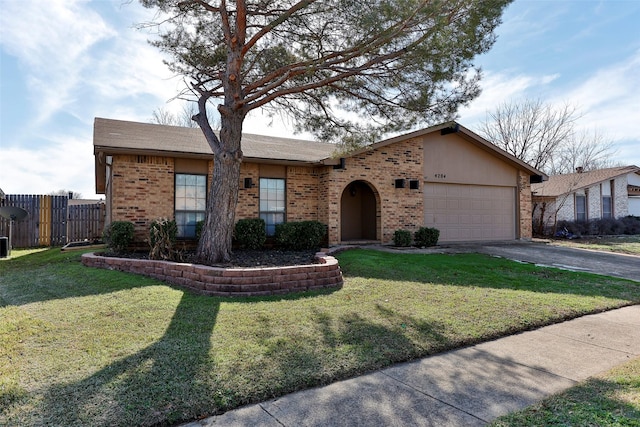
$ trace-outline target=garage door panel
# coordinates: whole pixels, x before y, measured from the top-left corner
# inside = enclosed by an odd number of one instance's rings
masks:
[[[509,187],[484,186],[456,184],[436,184],[428,183],[424,185],[425,226],[434,227],[440,229],[440,242],[453,241],[511,240],[516,238],[515,227],[516,215],[515,188]]]

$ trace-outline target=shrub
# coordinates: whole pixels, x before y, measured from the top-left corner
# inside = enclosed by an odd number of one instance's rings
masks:
[[[275,236],[276,243],[283,248],[297,250],[312,249],[320,247],[326,236],[327,231],[327,227],[323,224],[317,221],[302,221],[298,222],[289,222],[276,225]]]
[[[415,245],[421,247],[425,247],[434,246],[437,244],[439,237],[439,230],[435,228],[422,227],[415,232],[414,237]]]
[[[152,222],[150,226],[149,242],[151,247],[149,255],[149,258],[155,260],[176,260],[177,254],[175,246],[177,235],[177,225],[175,221],[164,218]]]
[[[631,235],[640,234],[640,216],[634,216],[630,215],[625,217],[620,218],[620,220],[624,225],[624,234]]]
[[[250,249],[261,249],[266,241],[266,228],[265,221],[260,218],[256,218],[252,219],[241,219],[236,223],[234,231],[234,237],[241,248]]]
[[[622,234],[625,228],[624,224],[621,220],[609,218],[610,219],[599,219],[592,221],[592,225],[591,230],[593,234],[602,235],[615,235]]]
[[[405,230],[399,229],[401,230],[396,230],[394,233],[393,240],[394,246],[403,247],[407,247],[411,245],[411,232],[407,230]]]
[[[626,235],[640,234],[640,217],[627,216],[615,219],[611,218],[605,219],[595,219],[587,222],[565,221],[558,221],[557,227],[557,231],[560,232],[566,228],[568,232],[576,236],[597,235],[613,235],[628,234]]]
[[[103,239],[111,250],[116,253],[124,253],[133,241],[134,237],[134,225],[132,222],[124,221],[115,221],[107,226],[103,234]]]

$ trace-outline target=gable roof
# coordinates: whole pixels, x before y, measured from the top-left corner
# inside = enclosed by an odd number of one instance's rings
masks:
[[[101,152],[105,154],[116,153],[125,153],[170,156],[211,158],[213,153],[200,129],[99,118],[95,118],[94,127],[94,154]],[[332,156],[336,145],[326,143],[297,139],[266,136],[242,133],[242,145],[243,157],[247,160],[264,160],[315,163]]]
[[[596,170],[578,173],[565,174],[552,176],[545,182],[536,184],[532,184],[532,193],[534,197],[555,197],[590,187],[604,181],[606,181],[631,173],[636,173],[640,171],[640,167],[631,165]]]
[[[474,132],[455,121],[451,121],[397,136],[378,142],[350,153],[349,157],[369,150],[383,147],[397,142],[419,137],[439,131],[441,135],[457,134],[464,139],[469,142],[485,151],[489,152],[495,156],[510,164],[516,168],[527,172],[531,175],[539,177],[540,180],[547,180],[547,175],[490,142]]]

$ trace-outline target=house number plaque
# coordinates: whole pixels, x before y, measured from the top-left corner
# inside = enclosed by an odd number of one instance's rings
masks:
[[[440,179],[444,179],[446,178],[446,174],[438,173],[434,175],[434,178]]]

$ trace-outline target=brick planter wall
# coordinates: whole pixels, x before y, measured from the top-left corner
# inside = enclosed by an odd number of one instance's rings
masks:
[[[282,294],[327,288],[341,287],[343,283],[342,274],[337,259],[322,253],[315,254],[320,264],[313,264],[297,266],[257,268],[224,268],[193,264],[162,261],[107,257],[89,253],[82,256],[82,263],[86,266],[129,272],[144,275],[206,295],[219,296],[260,296]]]

